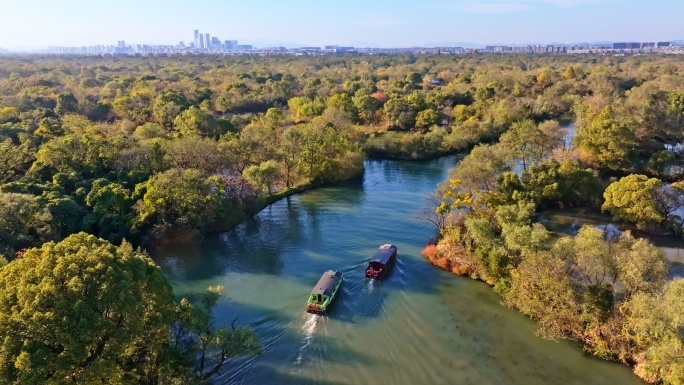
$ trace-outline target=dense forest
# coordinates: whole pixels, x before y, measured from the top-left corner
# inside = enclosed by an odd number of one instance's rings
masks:
[[[231,325],[214,331],[211,312],[222,291],[218,286],[178,303],[163,275],[142,248],[162,242],[191,242],[208,233],[224,231],[278,198],[305,189],[353,178],[361,173],[367,156],[416,160],[469,151],[433,200],[442,240],[425,254],[441,267],[491,283],[506,304],[537,320],[544,337],[579,339],[595,355],[633,365],[641,377],[670,384],[684,383],[682,280],[668,281],[666,260],[656,247],[627,233],[610,240],[597,228],[583,227],[576,236],[556,239],[536,219],[536,213],[552,207],[593,207],[645,231],[680,236],[683,224],[682,141],[684,137],[684,62],[677,57],[653,56],[611,57],[587,55],[507,56],[473,54],[424,56],[222,57],[9,57],[0,59],[0,250],[5,261],[0,273],[1,382],[23,384],[77,381],[111,383],[183,383],[207,380],[232,358],[261,351],[252,329]],[[574,118],[578,129],[571,143],[558,119]]]
[[[574,134],[562,130],[557,122],[529,114],[531,109],[508,125],[495,142],[478,144],[453,170],[430,202],[436,207],[427,218],[440,228],[440,241],[426,248],[423,254],[440,268],[487,282],[502,298],[502,303],[539,322],[538,334],[549,339],[570,339],[582,342],[586,351],[597,356],[631,365],[639,376],[652,383],[684,384],[684,279],[671,277],[664,253],[646,239],[635,237],[633,232],[681,237],[684,223],[684,187],[682,169],[682,141],[684,137],[684,63],[678,59],[633,57],[628,59],[607,57],[592,65],[582,64],[542,67],[531,82],[539,100],[550,92],[557,113],[569,112],[577,123]],[[609,213],[620,225],[633,230],[622,232],[610,227],[580,226],[571,234],[552,234],[538,215],[548,209],[583,207]],[[499,76],[514,85],[501,96],[495,95],[490,108],[528,94],[505,68]]]

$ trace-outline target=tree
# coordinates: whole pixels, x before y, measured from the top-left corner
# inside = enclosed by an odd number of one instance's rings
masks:
[[[48,209],[40,205],[39,201],[29,194],[7,193],[0,192],[0,255],[8,256],[19,249],[34,246],[49,240],[53,237],[52,221],[53,217]]]
[[[235,327],[236,318],[229,326],[218,328],[214,325],[213,310],[224,289],[222,286],[212,286],[203,294],[195,304],[184,298],[178,307],[179,320],[174,323],[172,332],[173,350],[188,363],[198,358],[194,365],[185,364],[192,367],[193,377],[203,382],[218,374],[220,369],[231,359],[243,355],[255,355],[261,353],[262,348],[254,331],[248,327]],[[206,368],[211,362],[212,368]]]
[[[662,182],[654,178],[649,179],[647,176],[634,174],[623,178],[609,185],[604,194],[605,202],[602,206],[602,210],[610,212],[616,220],[622,220],[643,225],[658,224],[664,220],[664,216],[658,209],[654,196],[657,190],[662,187]]]
[[[450,171],[449,179],[459,180],[463,189],[469,191],[479,190],[480,191],[492,191],[496,190],[499,176],[511,169],[504,159],[498,147],[486,145],[478,145],[473,148],[470,154],[460,161],[458,165]]]
[[[630,166],[630,162],[635,156],[634,149],[636,146],[636,139],[634,133],[624,124],[615,118],[613,110],[611,106],[607,106],[595,117],[591,121],[586,128],[578,129],[577,135],[574,139],[575,143],[580,150],[594,157],[600,166],[614,170]]]
[[[50,212],[52,216],[52,223],[53,231],[60,239],[77,232],[83,229],[82,224],[83,218],[87,215],[87,211],[76,202],[71,196],[62,194],[56,191],[49,192],[45,191],[39,199]]]
[[[246,168],[243,174],[244,178],[254,187],[259,190],[267,190],[269,195],[272,194],[272,189],[279,172],[279,166],[277,162],[273,160],[269,160],[258,165],[253,165]]]
[[[376,98],[372,97],[369,89],[363,88],[358,90],[353,98],[354,104],[359,112],[359,116],[367,123],[376,123],[376,113],[382,106],[380,102]]]
[[[385,103],[383,110],[390,125],[404,130],[408,130],[414,126],[416,117],[416,113],[409,103],[403,99],[393,98]]]
[[[166,136],[164,131],[159,124],[149,122],[137,127],[134,132],[134,136],[143,139],[163,138]]]
[[[189,104],[186,98],[181,94],[171,91],[165,91],[156,98],[153,107],[153,114],[157,121],[159,123],[168,128],[171,127],[175,119],[181,112],[189,107]]]
[[[655,293],[662,288],[668,278],[668,270],[667,261],[663,251],[659,248],[650,243],[647,239],[635,239],[628,230],[621,235],[613,250],[620,284],[626,300],[638,293]]]
[[[224,160],[218,150],[218,146],[216,141],[212,139],[195,136],[185,136],[169,142],[166,146],[165,151],[164,160],[168,168],[191,169],[197,169],[208,173],[212,173],[216,172],[224,167]]]
[[[193,237],[212,228],[215,224],[215,218],[225,217],[230,204],[224,197],[224,187],[220,179],[216,177],[206,177],[201,171],[193,169],[171,169],[150,178],[144,185],[146,191],[142,201],[139,205],[138,226],[147,225],[151,226],[153,235],[159,237],[173,231],[180,235],[187,235]]]
[[[427,109],[419,112],[417,116],[416,127],[423,129],[427,129],[433,126],[438,123],[439,119],[439,114],[435,111],[431,109]]]
[[[196,136],[200,135],[209,137],[216,138],[221,134],[218,130],[217,120],[211,115],[193,106],[179,114],[174,120],[174,129],[181,135],[186,137],[191,136]]]
[[[25,174],[35,160],[35,154],[37,147],[32,137],[27,134],[20,134],[19,137],[20,144],[16,145],[12,139],[8,139],[0,142],[0,184],[10,182],[19,178]]]
[[[338,109],[348,115],[349,119],[355,119],[358,114],[358,110],[354,103],[352,99],[349,95],[345,93],[337,94],[329,98],[326,104],[328,108]]]
[[[76,112],[78,108],[78,101],[70,91],[66,93],[61,93],[57,95],[57,103],[55,108],[55,112],[60,115],[64,115],[70,112]]]
[[[65,134],[60,123],[47,118],[43,118],[40,122],[38,127],[34,133],[35,135],[45,139],[50,139]]]
[[[539,327],[538,334],[546,338],[553,339],[566,338],[582,327],[577,311],[579,305],[570,278],[566,273],[565,262],[552,253],[544,252],[534,254],[524,259],[516,269],[511,272],[510,290],[504,295],[504,304],[515,309],[537,321]]]
[[[576,80],[577,76],[573,66],[568,66],[568,68],[564,71],[563,75],[562,75],[564,79],[568,81],[572,81]]]
[[[530,119],[514,123],[509,130],[504,133],[500,139],[501,146],[508,149],[512,154],[523,165],[523,170],[527,170],[530,165],[534,163],[540,163],[556,148],[560,145],[562,137],[559,133],[558,125],[552,125],[546,124],[539,127]]]
[[[464,122],[473,117],[476,113],[475,109],[466,105],[459,104],[455,106],[453,110],[454,118],[456,122]]]
[[[684,329],[684,302],[680,299],[684,298],[684,279],[680,278],[669,282],[661,292],[655,293],[638,293],[630,300],[627,309],[627,329],[630,333],[629,338],[635,342],[643,353],[643,364],[640,369],[642,377],[650,377],[662,380],[665,384],[676,385],[684,385],[684,341],[681,336]]]
[[[300,129],[296,126],[293,126],[286,129],[281,136],[280,144],[278,150],[279,157],[285,166],[285,170],[284,174],[286,186],[289,188],[294,184],[296,176],[295,174],[297,170],[300,160],[300,155],[303,149],[304,143],[304,136]]]
[[[112,384],[131,383],[154,383],[163,372],[162,367],[167,350],[174,307],[172,291],[161,271],[148,256],[125,242],[118,247],[84,232],[70,236],[60,243],[48,242],[39,249],[30,249],[20,258],[0,270],[0,337],[4,342],[0,348],[0,376],[5,383],[28,384],[57,384],[70,382]]]

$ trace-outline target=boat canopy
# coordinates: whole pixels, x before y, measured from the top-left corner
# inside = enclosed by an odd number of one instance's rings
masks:
[[[335,288],[341,279],[342,275],[341,271],[334,271],[330,270],[325,272],[312,291],[311,294],[322,294],[326,296],[331,296]]]
[[[388,263],[390,259],[396,252],[396,247],[390,244],[383,244],[378,250],[370,260],[371,263],[380,263],[384,265]]]

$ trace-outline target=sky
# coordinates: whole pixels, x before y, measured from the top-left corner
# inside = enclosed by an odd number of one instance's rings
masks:
[[[537,44],[612,41],[659,41],[684,40],[684,30],[681,19],[684,14],[684,0],[386,0],[288,0],[120,0],[114,1],[92,0],[0,0],[0,49],[26,49],[59,46],[115,45],[118,40],[125,40],[127,44],[176,44],[180,41],[190,42],[195,28],[224,40],[230,39],[262,47],[270,45],[341,45],[394,47],[423,46],[452,43],[495,44]]]

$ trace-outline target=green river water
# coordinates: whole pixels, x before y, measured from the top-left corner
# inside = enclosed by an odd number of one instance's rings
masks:
[[[586,356],[578,345],[567,341],[553,342],[535,337],[535,323],[516,312],[501,306],[499,298],[485,283],[457,277],[433,267],[419,253],[436,230],[432,225],[415,218],[423,198],[445,179],[447,171],[458,161],[453,155],[430,162],[368,161],[363,179],[307,192],[279,201],[231,232],[207,238],[201,245],[158,250],[154,256],[171,281],[177,295],[203,291],[209,285],[224,285],[227,293],[217,308],[217,323],[228,324],[239,315],[238,325],[252,325],[262,340],[264,351],[260,356],[239,359],[227,367],[212,382],[216,384],[626,384],[643,384],[627,367]],[[325,269],[343,270],[345,283],[328,316],[309,315],[304,310],[309,293]],[[382,282],[365,279],[363,273],[369,259],[382,242],[398,245],[397,263]]]

